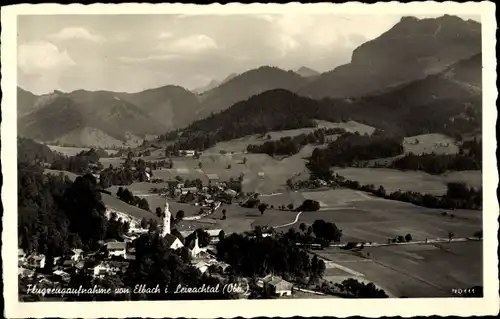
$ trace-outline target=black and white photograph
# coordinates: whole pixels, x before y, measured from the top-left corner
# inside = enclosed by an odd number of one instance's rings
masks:
[[[93,316],[112,316],[111,306],[123,316],[145,316],[156,307],[164,307],[163,316],[207,318],[281,314],[309,316],[317,313],[337,315],[335,307],[350,303],[344,314],[360,314],[362,302],[370,300],[382,315],[401,315],[388,302],[406,297],[416,301],[413,314],[453,314],[475,306],[471,313],[498,313],[498,211],[495,125],[496,115],[495,5],[491,3],[448,4],[392,5],[310,5],[134,5],[91,5],[87,6],[37,5],[2,7],[2,123],[3,223],[4,297],[11,299],[13,315],[26,308],[30,317],[63,315],[54,311],[76,306],[95,310]],[[205,303],[218,311],[193,313]]]

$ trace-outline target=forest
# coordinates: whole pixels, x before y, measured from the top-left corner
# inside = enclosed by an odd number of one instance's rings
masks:
[[[359,161],[396,156],[403,153],[404,149],[402,145],[403,138],[383,135],[374,133],[372,136],[360,135],[357,133],[346,133],[342,135],[336,140],[332,142],[324,149],[316,148],[309,159],[307,166],[313,176],[320,179],[327,180],[331,179],[330,167],[334,166],[338,166],[342,167],[352,165]]]
[[[343,134],[347,131],[341,128],[334,128],[328,129],[322,128],[307,134],[302,134],[291,137],[283,137],[278,140],[271,141],[267,141],[262,144],[253,145],[255,144],[248,144],[247,151],[251,153],[264,153],[270,156],[281,155],[291,156],[299,152],[302,147],[309,144],[324,144],[327,140],[327,136],[338,134]]]

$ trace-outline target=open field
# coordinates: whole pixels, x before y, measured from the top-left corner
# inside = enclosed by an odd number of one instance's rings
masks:
[[[380,247],[365,247],[364,254],[370,253],[370,258],[364,258],[338,248],[330,248],[316,253],[331,261],[333,265],[339,265],[355,272],[362,274],[362,278],[375,283],[394,296],[419,297],[439,297],[452,296],[451,289],[461,287],[465,288],[483,284],[482,279],[482,242],[454,242],[452,243],[412,245],[399,245]]]
[[[438,195],[446,193],[447,188],[446,184],[450,182],[463,182],[473,187],[481,187],[482,184],[481,171],[470,171],[452,172],[441,175],[433,175],[420,171],[401,171],[393,169],[377,168],[334,168],[335,172],[348,179],[357,181],[361,184],[373,184],[377,187],[382,184],[387,191],[391,192],[399,190],[406,191],[413,191]]]
[[[55,151],[67,156],[72,156],[76,155],[82,151],[87,151],[91,149],[89,148],[72,147],[68,147],[53,145],[46,145],[53,151]],[[105,150],[106,152],[110,154],[114,154],[118,152],[117,150]]]
[[[443,134],[434,133],[432,134],[427,134],[409,137],[405,137],[403,144],[405,154],[412,153],[416,155],[424,154],[428,154],[433,152],[436,154],[457,154],[459,150],[456,140]]]
[[[342,128],[349,132],[358,132],[363,135],[364,133],[371,135],[376,128],[353,121],[339,123],[317,120],[317,127],[304,128],[279,131],[274,131],[267,133],[263,138],[258,135],[252,135],[229,141],[220,142],[211,148],[206,150],[205,153],[220,153],[221,151],[239,153],[246,151],[248,144],[262,144],[269,140],[278,140],[284,137],[293,137],[302,134],[308,134],[320,128]],[[269,134],[270,139],[266,138]],[[335,137],[333,134],[330,138]]]

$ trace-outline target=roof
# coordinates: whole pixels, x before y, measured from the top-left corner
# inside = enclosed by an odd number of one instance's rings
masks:
[[[171,234],[166,234],[164,238],[164,239],[166,242],[168,247],[171,247],[177,239],[178,240],[180,241],[177,237]]]
[[[221,231],[221,229],[207,229],[209,230],[204,230],[212,237],[214,237],[219,235]]]
[[[121,250],[126,249],[126,242],[110,242],[106,245],[108,250]]]
[[[76,254],[82,254],[83,252],[83,250],[81,249],[73,249],[72,251]]]
[[[56,270],[52,273],[55,275],[61,276],[68,275],[70,275],[66,272],[61,270]]]
[[[219,179],[219,176],[216,174],[206,174],[207,178],[211,180],[214,180]]]

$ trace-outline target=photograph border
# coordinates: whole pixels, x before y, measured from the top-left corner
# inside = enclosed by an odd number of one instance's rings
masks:
[[[2,89],[1,161],[3,178],[2,203],[4,208],[2,244],[5,311],[5,316],[9,318],[45,317],[80,318],[112,317],[116,318],[135,317],[187,317],[196,318],[277,316],[281,317],[302,316],[327,316],[344,317],[356,315],[367,317],[394,316],[406,317],[435,315],[448,316],[495,315],[499,310],[499,294],[497,240],[499,208],[496,192],[498,181],[498,172],[496,161],[496,121],[497,117],[496,102],[498,93],[496,85],[496,29],[495,6],[493,2],[440,3],[436,2],[388,3],[364,4],[359,2],[339,4],[326,3],[308,4],[293,3],[285,4],[214,4],[202,6],[191,4],[94,4],[90,5],[24,4],[1,7],[2,31],[1,35]],[[389,299],[316,299],[262,300],[192,301],[52,302],[19,302],[18,291],[17,260],[14,256],[17,249],[17,166],[17,126],[16,103],[17,68],[17,16],[22,15],[82,14],[184,14],[188,15],[207,14],[281,14],[294,12],[305,14],[323,14],[327,13],[373,15],[380,11],[384,14],[476,14],[481,16],[482,33],[483,89],[483,273],[484,298],[417,298]]]

